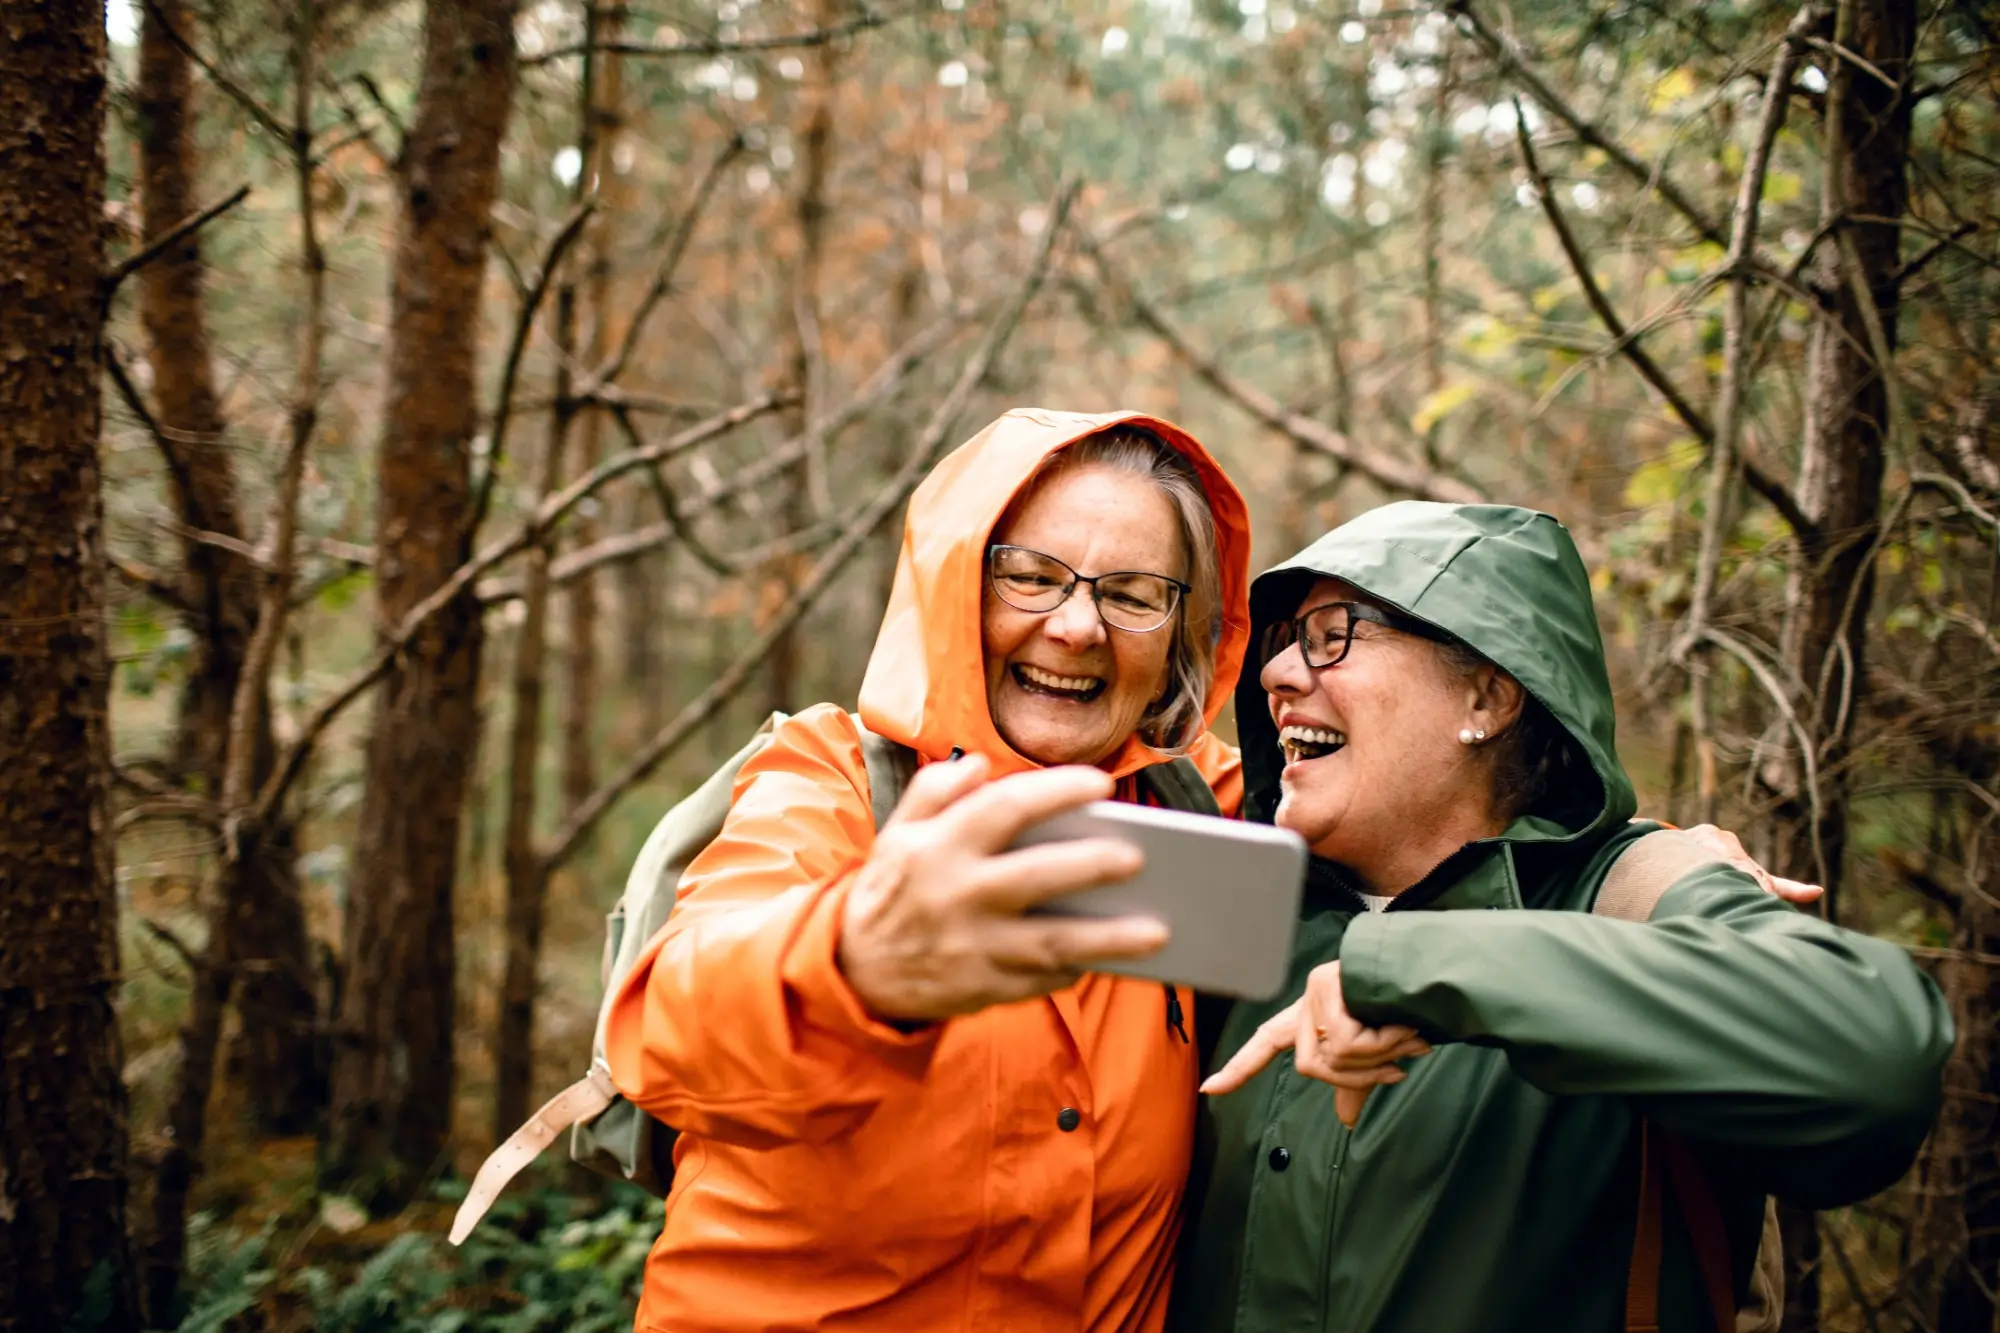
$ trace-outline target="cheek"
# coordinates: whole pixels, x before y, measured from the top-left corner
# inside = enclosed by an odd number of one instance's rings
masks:
[[[1128,635],[1119,643],[1117,656],[1121,690],[1129,690],[1132,697],[1144,705],[1149,705],[1166,691],[1169,683],[1169,671],[1172,642],[1165,629],[1156,635],[1138,636]]]
[[[990,684],[996,682],[1004,671],[1007,658],[1019,648],[1032,626],[1022,622],[1029,618],[999,602],[989,594],[982,603],[982,645],[986,678]]]

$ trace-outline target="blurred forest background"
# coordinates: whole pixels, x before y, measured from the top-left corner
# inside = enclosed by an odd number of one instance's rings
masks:
[[[1910,1177],[1863,1206],[1785,1217],[1791,1330],[1995,1330],[2000,1274],[1995,1018],[2000,999],[2000,530],[2000,7],[1975,0],[1469,0],[1401,6],[1382,0],[122,0],[4,0],[0,24],[0,688],[13,695],[0,773],[0,1328],[508,1329],[628,1327],[659,1208],[549,1158],[460,1252],[442,1245],[444,1222],[483,1152],[588,1063],[604,914],[651,823],[773,710],[853,698],[888,586],[905,496],[932,461],[1008,406],[1151,410],[1209,441],[1252,499],[1263,561],[1388,497],[1487,498],[1546,507],[1574,528],[1594,569],[1621,692],[1623,746],[1650,815],[1724,823],[1779,872],[1829,885],[1823,911],[1909,947],[1948,992],[1962,1032],[1941,1121]]]

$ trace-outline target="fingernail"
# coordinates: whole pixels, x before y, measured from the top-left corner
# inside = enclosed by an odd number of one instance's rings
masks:
[[[1216,1077],[1212,1076],[1204,1080],[1198,1087],[1198,1092],[1202,1094],[1212,1094],[1215,1085],[1217,1081]]]

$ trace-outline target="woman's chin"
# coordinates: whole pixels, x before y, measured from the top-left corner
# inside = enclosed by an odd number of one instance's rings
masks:
[[[1078,735],[1072,730],[1046,725],[1002,725],[997,728],[1002,738],[1017,754],[1039,765],[1050,767],[1073,764],[1094,765],[1119,747],[1103,745],[1101,737]]]

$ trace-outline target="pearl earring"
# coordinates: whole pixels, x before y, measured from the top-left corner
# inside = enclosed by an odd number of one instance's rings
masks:
[[[1463,728],[1458,734],[1458,739],[1461,744],[1470,745],[1474,743],[1476,738],[1472,729],[1468,728]]]
[[[1483,730],[1477,730],[1474,734],[1475,741],[1482,741],[1487,738],[1487,732]]]

